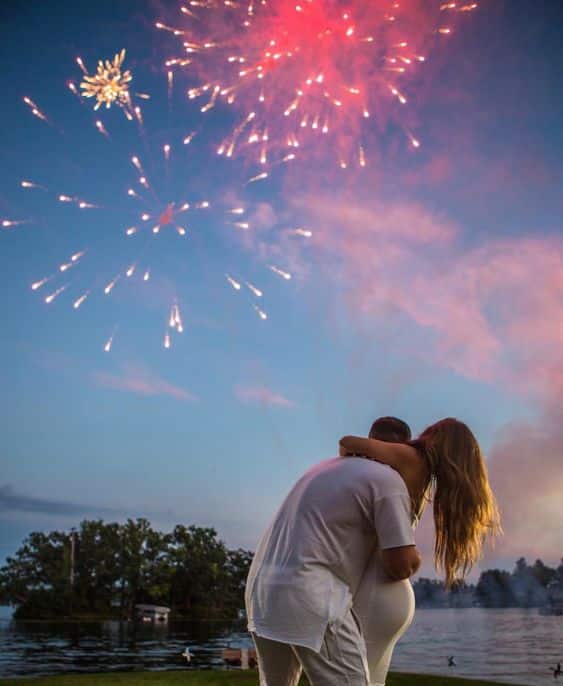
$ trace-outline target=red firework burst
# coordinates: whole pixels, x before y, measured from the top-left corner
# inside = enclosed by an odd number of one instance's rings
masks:
[[[187,91],[190,99],[202,98],[201,112],[207,112],[223,101],[237,107],[243,116],[219,147],[217,153],[231,156],[240,148],[257,149],[259,162],[267,165],[269,155],[284,149],[328,150],[336,154],[338,163],[344,168],[355,158],[362,167],[366,164],[365,147],[374,131],[381,131],[390,119],[400,124],[414,148],[421,144],[404,122],[402,107],[407,104],[407,80],[425,60],[432,37],[450,34],[452,14],[474,10],[477,5],[431,0],[350,0],[345,3],[340,0],[265,0],[242,3],[231,0],[193,0],[181,8],[188,26],[177,28],[158,22],[156,26],[182,38],[183,55],[167,60],[167,68],[187,67],[201,82]]]

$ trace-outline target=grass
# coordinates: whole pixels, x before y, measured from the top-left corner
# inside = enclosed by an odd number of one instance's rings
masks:
[[[153,672],[135,672],[83,675],[70,675],[27,679],[23,678],[11,679],[0,679],[0,686],[70,686],[173,686],[177,685],[188,686],[258,686],[258,676],[256,671],[224,671],[207,670],[201,671]],[[499,686],[493,682],[461,679],[449,677],[392,673],[387,680],[387,686]],[[307,686],[307,681],[303,678],[299,686]]]

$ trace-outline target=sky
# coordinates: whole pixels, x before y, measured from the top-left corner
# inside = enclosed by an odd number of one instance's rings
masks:
[[[293,482],[311,465],[335,454],[342,434],[365,434],[375,416],[392,414],[407,420],[416,434],[441,417],[456,416],[469,424],[482,446],[503,516],[505,534],[476,568],[511,567],[520,555],[555,565],[563,554],[559,524],[563,517],[563,437],[561,427],[563,315],[563,172],[562,7],[558,0],[485,0],[460,19],[444,41],[433,41],[421,76],[409,82],[408,131],[415,130],[421,148],[409,145],[394,106],[384,102],[379,121],[365,134],[370,143],[366,168],[339,169],[330,144],[307,152],[294,163],[273,165],[268,180],[247,183],[261,169],[243,153],[229,160],[216,154],[217,145],[238,121],[235,108],[222,105],[203,115],[185,91],[201,81],[179,69],[169,95],[164,64],[179,44],[172,34],[154,29],[155,20],[176,21],[179,4],[120,0],[81,4],[10,1],[0,6],[1,56],[0,218],[23,223],[0,229],[0,305],[3,323],[0,341],[0,559],[14,552],[30,530],[68,529],[84,518],[115,520],[143,516],[164,531],[178,523],[213,526],[229,546],[252,549]],[[91,101],[79,102],[66,85],[81,78],[78,54],[92,73],[99,58],[109,58],[124,47],[133,79],[132,92],[152,95],[142,101],[143,127],[128,121],[117,107],[93,113]],[[140,203],[126,194],[139,175],[129,159],[138,154],[151,184],[145,209],[159,217],[171,203],[209,201],[210,208],[192,208],[177,220],[188,228],[184,238],[167,225],[156,240],[125,236],[125,228],[139,224]],[[427,516],[419,530],[424,575],[433,576],[431,522]],[[81,251],[87,252],[73,267],[34,292],[29,286]],[[169,333],[168,316],[173,304],[179,305],[185,331]],[[251,229],[240,229],[229,210],[244,205]],[[60,193],[97,205],[86,209],[57,200]],[[35,118],[23,98],[34,100],[49,121]],[[343,121],[334,149],[353,134]],[[48,305],[43,298],[68,283],[68,288]],[[71,303],[87,291],[90,297],[76,310]],[[109,138],[96,131],[95,120],[102,119]],[[120,273],[120,278],[107,297],[102,290]],[[31,180],[43,188],[22,189],[21,180]],[[310,239],[294,234],[298,226],[312,231]],[[293,276],[289,280],[269,269],[270,264]],[[168,162],[161,151],[166,142],[173,146]],[[197,134],[188,147],[181,141],[194,130]],[[137,272],[129,279],[123,271],[135,263]],[[264,291],[257,299],[245,282]],[[225,273],[243,286],[233,290]],[[111,352],[103,350],[113,333]],[[140,276],[150,268],[148,285]],[[162,345],[168,331],[172,347]]]

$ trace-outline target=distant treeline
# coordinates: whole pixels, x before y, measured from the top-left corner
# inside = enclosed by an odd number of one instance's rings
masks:
[[[30,533],[19,549],[0,570],[0,602],[16,606],[15,618],[100,617],[131,617],[136,603],[151,603],[170,607],[174,615],[195,618],[235,618],[244,604],[244,587],[253,553],[245,550],[228,550],[212,528],[177,526],[169,533],[162,533],[153,529],[146,519],[136,519],[122,524],[91,520],[84,520],[75,532]]]
[[[563,596],[563,557],[560,564],[556,569],[546,566],[539,558],[533,565],[529,565],[524,557],[518,559],[512,572],[496,569],[485,570],[481,574],[477,583],[471,585],[463,583],[449,591],[445,590],[444,585],[440,581],[422,578],[413,583],[417,607],[499,607],[548,607]]]
[[[30,533],[19,549],[0,570],[0,603],[15,605],[17,618],[107,617],[128,618],[133,615],[135,603],[149,603],[171,607],[173,616],[203,619],[235,619],[244,604],[244,588],[253,553],[242,549],[228,550],[213,528],[177,525],[169,534],[154,530],[146,519],[137,519],[121,524],[85,519],[74,532]],[[531,566],[521,557],[512,572],[495,569],[483,571],[476,585],[460,584],[448,592],[440,581],[421,578],[413,583],[418,607],[541,607],[563,598],[563,558],[558,569],[549,568],[539,559]]]

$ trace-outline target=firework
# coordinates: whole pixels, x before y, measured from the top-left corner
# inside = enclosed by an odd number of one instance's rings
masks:
[[[202,252],[216,251],[212,257],[217,260],[218,276],[222,280],[228,262],[227,282],[262,320],[267,318],[266,312],[254,302],[265,299],[260,277],[249,278],[248,268],[237,263],[237,256],[231,245],[243,235],[247,236],[242,244],[248,251],[257,248],[264,261],[275,232],[282,236],[289,230],[284,226],[272,226],[267,239],[262,228],[259,246],[253,244],[253,202],[244,199],[244,183],[220,189],[214,184],[214,194],[207,197],[191,190],[191,177],[202,187],[201,175],[192,172],[197,165],[192,158],[196,131],[188,128],[183,135],[174,134],[166,143],[152,144],[146,129],[138,129],[144,153],[131,155],[128,165],[121,155],[116,160],[107,130],[101,121],[96,121],[96,128],[108,141],[107,155],[113,167],[123,166],[127,175],[116,190],[113,178],[103,203],[70,189],[53,189],[41,179],[27,177],[18,183],[22,192],[38,195],[37,204],[44,201],[60,208],[59,233],[66,228],[73,242],[75,234],[74,228],[80,212],[80,245],[73,244],[62,259],[48,265],[44,276],[39,275],[29,286],[50,307],[66,307],[78,317],[85,318],[92,309],[104,305],[117,319],[129,310],[122,304],[134,297],[160,306],[165,328],[161,341],[165,349],[172,348],[176,336],[185,330],[183,314],[187,300],[192,308],[191,285],[200,287],[201,276],[194,276],[200,266]],[[130,80],[121,69],[124,56],[123,51],[112,62],[100,66],[96,77],[89,77],[92,88],[82,95],[96,98],[95,108],[115,104],[131,111]],[[31,220],[1,219],[1,228],[10,229]],[[48,121],[34,101],[26,97],[25,101],[37,118]],[[114,83],[113,92],[95,91],[93,83],[102,88],[101,77]],[[271,272],[286,280],[292,276],[281,267],[268,266]],[[116,328],[102,346],[105,353],[112,351]],[[100,179],[86,180],[89,188],[100,187]],[[274,258],[283,264],[283,254],[277,249]],[[181,277],[184,277],[182,303],[179,294]],[[82,94],[69,84],[70,90],[81,100]],[[110,67],[120,72],[123,78],[109,73]],[[167,91],[172,83],[171,77],[167,75]],[[185,283],[186,274],[195,280]],[[79,60],[80,67],[87,74],[84,64]],[[293,234],[306,236],[295,229]],[[268,273],[261,263],[263,275]]]
[[[71,295],[67,305],[76,311],[84,309],[90,300],[99,301],[106,298],[108,302],[131,281],[136,289],[149,282],[155,269],[169,284],[173,276],[166,265],[179,251],[179,247],[172,247],[171,238],[187,241],[185,250],[190,251],[190,236],[200,233],[199,227],[204,213],[234,230],[250,231],[252,227],[245,207],[239,204],[224,207],[219,199],[197,198],[170,201],[163,196],[170,193],[163,181],[167,175],[161,171],[150,175],[144,160],[138,155],[133,155],[130,159],[134,182],[123,193],[132,202],[130,212],[134,218],[134,222],[112,228],[112,232],[123,237],[129,259],[123,258],[122,266],[105,277],[95,273],[100,269],[91,263],[99,257],[94,249],[81,248],[72,252],[53,269],[50,274],[34,281],[30,286],[33,291],[43,290],[50,283],[54,284],[43,298],[45,304],[52,304],[68,291]],[[90,208],[98,210],[110,209],[72,195],[57,193],[38,181],[22,180],[19,186],[27,192],[42,192],[61,204],[80,210]],[[169,311],[163,342],[164,349],[172,348],[174,335],[185,331],[179,302],[176,297]],[[226,274],[227,281],[236,292],[245,291],[251,299],[263,297],[263,289],[252,282]],[[160,162],[165,168],[175,157],[175,144],[169,143],[161,147]],[[267,265],[271,272],[286,280],[291,279],[291,274],[275,265]],[[90,272],[94,271],[94,282],[88,281],[81,272],[87,259],[90,263]],[[251,301],[251,306],[261,319],[267,319],[266,312]],[[112,348],[115,332],[106,342],[103,348],[108,353]],[[291,234],[306,236],[305,229],[286,230]],[[73,279],[62,284],[56,282],[64,275]],[[22,222],[3,220],[7,228]],[[104,258],[101,271],[109,269]],[[185,139],[181,139],[180,146],[184,148]]]
[[[149,177],[139,156],[133,155],[130,161],[135,170],[138,174],[136,184],[128,188],[127,196],[140,204],[142,210],[138,214],[138,221],[135,225],[129,226],[125,229],[126,236],[137,236],[147,226],[153,234],[159,234],[168,227],[172,228],[179,236],[183,237],[187,235],[188,231],[185,225],[188,214],[198,210],[205,210],[210,208],[211,204],[209,200],[204,199],[176,202],[168,202],[163,199],[156,186]],[[172,144],[167,143],[162,146],[163,161],[167,164],[170,159],[173,148]],[[186,145],[186,137],[184,141]]]
[[[187,91],[188,99],[200,101],[200,111],[205,114],[221,104],[232,105],[242,113],[240,121],[218,147],[218,153],[230,157],[239,149],[254,151],[259,164],[269,164],[272,153],[286,161],[294,159],[297,150],[331,151],[342,170],[355,161],[361,168],[367,165],[366,143],[375,131],[382,131],[389,120],[400,125],[413,148],[419,148],[420,142],[404,123],[410,77],[415,76],[425,61],[433,37],[451,34],[453,14],[476,10],[477,3],[441,3],[437,0],[351,0],[344,5],[340,0],[263,0],[259,2],[217,2],[213,0],[194,1],[180,7],[183,17],[182,26],[170,26],[158,21],[157,28],[171,33],[181,40],[182,55],[167,59],[167,69],[185,68],[199,82]],[[292,158],[282,153],[288,147],[292,149]],[[258,174],[252,181],[266,177]]]
[[[124,48],[114,56],[113,60],[99,60],[95,75],[89,74],[81,58],[77,57],[77,62],[84,74],[83,81],[79,84],[84,98],[95,98],[94,110],[98,110],[103,104],[108,109],[114,104],[131,111],[131,98],[129,89],[132,78],[131,72],[122,68],[126,52]]]

